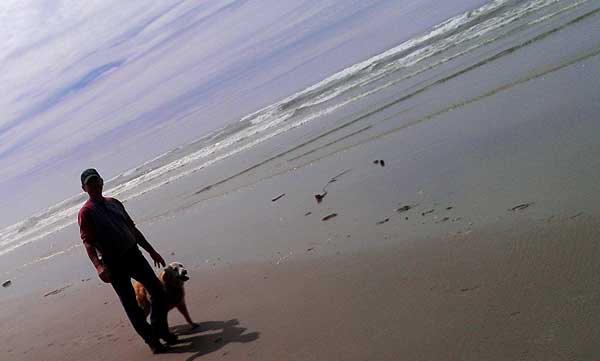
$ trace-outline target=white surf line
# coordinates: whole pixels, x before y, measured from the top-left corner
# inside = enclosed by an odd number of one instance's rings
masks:
[[[396,47],[375,56],[365,61],[358,63],[339,72],[306,89],[270,106],[249,115],[240,120],[246,120],[256,116],[252,121],[259,125],[255,128],[244,130],[221,141],[151,171],[130,181],[107,190],[107,193],[113,193],[119,195],[165,175],[175,170],[189,165],[193,162],[224,150],[244,139],[254,136],[287,120],[299,106],[276,116],[279,107],[311,92],[323,88],[327,85],[357,74],[373,65],[377,62],[421,44],[433,38],[453,31],[469,22],[474,22],[477,18],[508,4],[509,0],[498,0],[485,5],[477,9],[452,18],[436,26],[429,33],[409,40]],[[40,221],[29,231],[18,231],[25,221],[10,226],[0,233],[2,241],[0,246],[13,245],[0,251],[0,256],[23,245],[39,239],[73,224],[75,220],[67,221],[78,212],[79,205],[74,205]],[[257,139],[236,150],[226,153],[178,175],[150,187],[146,187],[123,200],[128,200],[190,174],[204,167],[238,153],[284,132],[295,128],[348,104],[347,100],[339,105],[333,106]],[[66,223],[21,242],[17,241],[35,233],[46,227],[54,225],[62,221]],[[265,124],[260,124],[272,117],[276,118]],[[366,95],[352,100],[355,101],[371,94]],[[334,91],[336,97],[339,92]],[[132,174],[126,172],[122,174]],[[16,234],[20,235],[14,238]]]

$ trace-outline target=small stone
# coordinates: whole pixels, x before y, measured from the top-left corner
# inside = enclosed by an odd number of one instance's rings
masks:
[[[10,280],[6,280],[6,281],[2,283],[2,287],[6,288],[12,285],[12,281]]]
[[[332,213],[322,218],[322,221],[327,221],[337,216],[337,213]]]
[[[413,207],[409,205],[406,205],[401,207],[397,209],[396,208],[396,212],[397,212],[401,213],[409,210]]]
[[[512,211],[517,211],[524,210],[534,204],[532,203],[524,203],[515,206],[510,209]]]
[[[285,193],[284,193],[282,194],[281,194],[278,196],[272,199],[272,202],[274,202],[280,199],[285,196]]]
[[[327,194],[327,192],[325,192],[321,194],[317,194],[314,196],[317,202],[317,203],[321,203],[324,198]]]

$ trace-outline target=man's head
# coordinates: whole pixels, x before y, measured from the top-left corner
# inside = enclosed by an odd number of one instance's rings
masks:
[[[102,197],[103,184],[103,180],[95,169],[91,168],[83,171],[81,177],[82,188],[92,199]]]

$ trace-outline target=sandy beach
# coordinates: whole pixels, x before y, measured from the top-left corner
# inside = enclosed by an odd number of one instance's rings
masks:
[[[400,359],[421,360],[503,360],[510,359],[539,360],[592,359],[597,353],[598,284],[595,280],[600,267],[596,261],[600,250],[595,242],[600,232],[587,215],[552,223],[538,220],[525,221],[521,228],[474,231],[466,236],[408,242],[401,246],[387,247],[376,252],[350,251],[341,245],[321,245],[308,248],[298,257],[282,262],[231,264],[217,261],[213,267],[202,266],[193,270],[188,287],[188,302],[193,317],[202,326],[192,331],[176,310],[170,313],[170,324],[183,340],[170,354],[152,356],[128,324],[111,289],[94,279],[74,285],[55,295],[45,297],[38,295],[18,304],[3,303],[1,338],[6,341],[3,360],[41,359],[48,360],[224,360],[396,360]],[[339,254],[325,257],[319,255],[322,246],[338,249]]]
[[[319,122],[291,118],[272,127],[289,130],[260,142],[250,137],[235,142],[253,146],[206,165],[181,164],[187,176],[151,179],[157,184],[126,201],[125,206],[147,238],[168,262],[181,261],[191,273],[186,285],[188,309],[200,327],[192,331],[175,309],[169,315],[170,325],[183,341],[166,354],[152,355],[132,329],[112,289],[97,278],[79,241],[77,224],[69,224],[38,241],[22,245],[3,259],[3,271],[12,284],[0,290],[0,352],[2,360],[386,360],[591,360],[600,356],[600,301],[600,226],[600,125],[597,120],[600,109],[600,43],[597,34],[600,12],[592,2],[557,10],[548,5],[545,13],[514,21],[501,36],[492,32],[469,40],[488,43],[477,48],[465,40],[464,48],[453,47],[438,53],[408,75],[404,68],[366,85],[351,87],[347,104],[330,112],[322,103],[314,110]],[[211,155],[219,157],[227,151],[217,149]],[[360,95],[377,90],[373,98]]]

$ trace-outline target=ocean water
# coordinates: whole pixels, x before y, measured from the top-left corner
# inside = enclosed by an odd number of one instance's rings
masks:
[[[340,71],[303,90],[261,109],[199,139],[180,146],[106,181],[105,193],[125,201],[133,200],[151,192],[155,192],[229,161],[232,165],[228,174],[196,189],[194,204],[202,201],[203,193],[212,198],[219,187],[226,188],[240,177],[268,163],[280,163],[281,168],[273,167],[256,177],[260,178],[317,161],[352,144],[359,144],[431,119],[502,91],[586,60],[600,54],[600,39],[590,34],[577,44],[560,38],[561,33],[587,22],[597,25],[600,21],[600,3],[592,0],[531,0],[527,1],[497,0],[446,20],[423,33],[392,48]],[[86,198],[84,194],[78,194],[21,221],[0,230],[0,259],[24,246],[43,241],[49,236],[75,223],[77,211]],[[506,71],[496,69],[480,76],[482,80],[475,86],[453,94],[436,95],[418,103],[412,101],[424,94],[435,94],[435,90],[442,85],[477,72],[524,49],[534,49],[538,43],[554,40],[563,41],[566,50],[540,57],[530,63],[524,62]],[[278,150],[267,155],[260,153],[250,164],[233,162],[239,156],[251,153],[268,142],[283,144]],[[40,262],[65,253],[78,246],[74,244],[29,262]],[[172,206],[171,211],[190,205],[183,201]],[[165,209],[156,211],[155,218],[168,213]],[[411,114],[415,107],[420,107],[421,111]],[[411,104],[401,110],[403,104]]]

